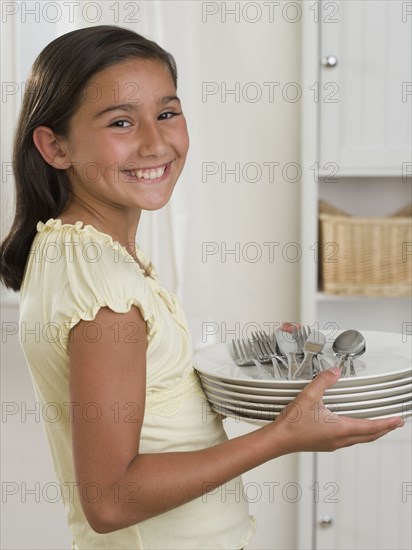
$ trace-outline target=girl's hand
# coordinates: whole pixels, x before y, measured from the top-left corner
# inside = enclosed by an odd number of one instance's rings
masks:
[[[359,443],[374,441],[397,427],[403,426],[404,422],[400,417],[394,417],[376,420],[356,419],[340,415],[326,408],[323,403],[323,397],[325,390],[337,382],[341,371],[335,367],[322,372],[288,405],[284,408],[272,426],[276,433],[276,440],[281,448],[281,454],[304,451],[332,451]],[[338,405],[333,409],[338,410]]]

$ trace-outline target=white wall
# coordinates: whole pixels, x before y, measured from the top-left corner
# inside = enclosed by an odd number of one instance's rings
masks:
[[[293,101],[300,72],[300,24],[293,9],[282,16],[282,5],[269,7],[265,2],[254,2],[244,11],[245,3],[223,2],[101,2],[102,16],[96,23],[116,23],[150,35],[176,56],[179,69],[179,91],[188,120],[191,137],[191,154],[171,204],[162,212],[145,216],[138,239],[153,257],[163,279],[177,291],[186,310],[196,349],[231,338],[231,329],[237,334],[247,333],[253,323],[261,326],[298,318],[298,262],[294,261],[299,232],[299,186],[291,163],[299,163],[299,101]],[[3,505],[3,546],[7,548],[67,548],[70,540],[59,503],[21,501],[22,482],[28,480],[44,484],[54,480],[44,436],[40,424],[20,421],[18,414],[6,418],[2,442],[3,479],[18,483],[19,492]],[[30,15],[26,9],[36,9],[35,2],[19,2],[15,14],[3,18],[4,35],[13,48],[4,53],[2,81],[22,83],[35,56],[55,36],[78,26],[88,26],[97,13],[90,2],[84,2],[83,11],[73,13],[62,7],[61,16],[51,7]],[[252,548],[295,548],[294,517],[288,505],[263,498],[251,505],[261,525]],[[3,333],[3,401],[29,405],[35,402],[30,379],[17,343],[17,336]],[[295,458],[287,457],[268,465],[268,469],[251,472],[245,480],[256,483],[266,480],[289,482],[295,479]],[[3,126],[3,161],[9,161],[10,139],[20,95],[9,95],[3,106],[8,118]],[[17,319],[17,308],[2,309],[2,328],[7,330]],[[246,426],[226,421],[227,430],[232,435],[245,431]],[[225,182],[221,171],[226,166],[229,170],[239,165],[240,179],[228,174]],[[10,219],[8,202],[2,201],[3,231]],[[2,183],[3,194],[9,198],[11,180]],[[224,10],[237,6],[240,11],[232,15]],[[217,174],[206,176],[205,171],[218,167]],[[172,246],[172,255],[165,252],[164,242]],[[223,92],[237,87],[239,96]],[[205,88],[217,93],[205,96]],[[281,175],[289,167],[286,182]]]

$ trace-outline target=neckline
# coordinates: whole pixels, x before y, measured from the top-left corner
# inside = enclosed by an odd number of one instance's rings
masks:
[[[81,221],[78,221],[73,224],[69,223],[63,223],[61,219],[57,218],[50,218],[45,222],[39,221],[37,225],[37,231],[41,232],[47,228],[50,228],[60,230],[66,229],[85,232],[90,230],[102,239],[105,244],[111,247],[116,248],[121,251],[126,257],[131,258],[140,271],[144,274],[146,278],[153,280],[157,280],[157,274],[150,259],[135,240],[135,250],[137,261],[119,241],[113,239],[111,235],[100,230],[90,224],[85,224]]]

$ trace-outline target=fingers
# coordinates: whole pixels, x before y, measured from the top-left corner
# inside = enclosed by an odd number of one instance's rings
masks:
[[[356,419],[348,417],[342,415],[337,418],[340,423],[340,430],[336,431],[337,438],[335,440],[335,445],[334,450],[340,448],[352,446],[356,444],[372,442],[386,435],[395,429],[404,425],[404,420],[400,417],[393,417],[386,419],[368,420],[370,419]]]
[[[283,331],[291,333],[295,330],[293,329],[298,329],[302,326],[298,323],[294,322],[283,322],[280,328],[283,330]]]
[[[356,444],[372,442],[386,435],[398,427],[396,426],[367,435],[357,435],[351,436],[347,438],[345,446],[351,446]]]
[[[349,430],[354,437],[371,437],[384,432],[386,433],[392,430],[403,426],[405,422],[401,417],[394,417],[383,419],[369,420],[371,419],[355,419],[341,415],[339,418],[346,423],[345,429]]]

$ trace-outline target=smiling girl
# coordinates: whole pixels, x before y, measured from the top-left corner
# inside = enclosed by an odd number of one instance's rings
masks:
[[[373,421],[336,417],[336,422],[322,422],[328,413],[322,409],[316,423],[311,408],[322,401],[323,392],[338,380],[339,372],[334,368],[320,374],[292,403],[303,411],[299,422],[288,422],[285,416],[245,436],[227,440],[220,417],[210,409],[192,365],[190,337],[183,312],[175,296],[162,287],[151,262],[135,242],[141,210],[158,210],[168,202],[185,162],[189,142],[182,107],[176,91],[177,75],[173,58],[159,46],[129,30],[110,26],[98,26],[70,32],[50,43],[36,59],[28,83],[15,140],[16,213],[12,227],[1,247],[1,281],[20,293],[21,323],[43,326],[41,341],[27,339],[22,344],[41,406],[53,403],[63,412],[59,421],[45,423],[56,475],[61,487],[67,519],[78,549],[243,549],[253,535],[254,525],[241,489],[240,474],[273,458],[300,451],[326,451],[374,440],[402,424],[400,417]]]

